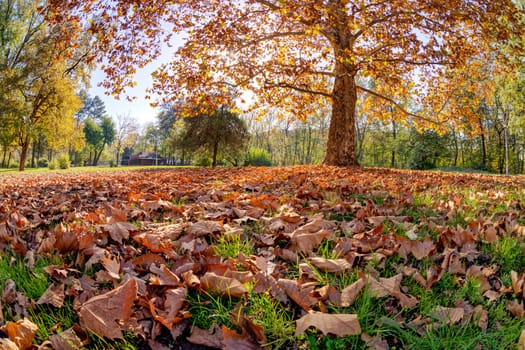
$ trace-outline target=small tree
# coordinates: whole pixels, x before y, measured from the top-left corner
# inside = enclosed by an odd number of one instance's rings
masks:
[[[117,115],[116,120],[117,121],[115,137],[116,165],[117,167],[120,163],[120,154],[126,147],[130,147],[134,145],[137,139],[138,135],[138,128],[137,121],[128,114],[126,115]]]
[[[96,166],[104,149],[106,145],[110,145],[114,141],[115,137],[115,126],[113,120],[109,117],[105,116],[101,118],[100,124],[95,123],[93,119],[89,118],[85,120],[84,132],[86,137],[86,141],[93,149],[94,154],[93,157],[92,165]]]
[[[179,145],[184,148],[193,151],[201,150],[209,154],[212,159],[212,166],[216,167],[219,154],[231,154],[244,148],[249,136],[245,123],[240,119],[238,115],[230,111],[228,107],[222,106],[215,111],[212,115],[201,115],[194,117],[185,119],[184,127],[185,131],[182,136],[178,141]]]

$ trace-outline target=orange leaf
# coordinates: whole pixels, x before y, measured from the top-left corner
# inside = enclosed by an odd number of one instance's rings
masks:
[[[132,313],[132,307],[137,296],[138,285],[135,279],[131,278],[123,284],[115,289],[104,294],[93,297],[81,305],[78,313],[81,325],[89,329],[100,336],[104,336],[110,339],[123,339],[122,331],[119,322],[123,322],[128,320]]]

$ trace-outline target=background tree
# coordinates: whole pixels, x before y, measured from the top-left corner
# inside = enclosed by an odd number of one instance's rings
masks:
[[[116,135],[115,126],[113,120],[107,116],[103,116],[98,125],[94,120],[90,118],[85,120],[84,132],[87,143],[92,147],[93,153],[93,158],[90,165],[97,166],[101,155],[107,145],[110,145],[115,139],[115,133]]]
[[[214,168],[217,164],[219,155],[236,165],[245,156],[241,152],[248,140],[248,131],[244,122],[240,119],[238,115],[230,111],[226,106],[222,106],[215,111],[212,115],[202,115],[185,119],[184,122],[184,132],[179,141],[185,148],[194,151],[202,150],[211,157],[211,164]]]
[[[161,67],[154,75],[156,79],[151,91],[160,95],[164,102],[182,99],[193,105],[208,106],[208,112],[221,105],[235,103],[230,93],[231,87],[253,91],[256,97],[256,107],[280,106],[283,116],[304,119],[315,111],[310,107],[320,104],[331,105],[331,121],[328,136],[325,163],[335,165],[357,165],[355,127],[357,94],[372,95],[395,111],[395,120],[414,119],[420,127],[445,128],[444,121],[454,121],[461,124],[475,120],[476,113],[452,97],[449,92],[460,88],[468,89],[469,81],[462,78],[477,73],[468,60],[473,57],[483,60],[493,60],[498,54],[490,44],[494,42],[510,42],[511,31],[521,31],[520,14],[512,0],[467,0],[441,1],[419,0],[357,1],[277,0],[217,1],[176,1],[154,5],[149,1],[112,1],[50,0],[57,21],[68,19],[78,25],[89,23],[89,30],[98,36],[97,49],[107,55],[99,57],[108,76],[105,85],[112,93],[120,94],[125,87],[134,85],[132,77],[136,68],[143,66],[159,55],[163,44],[175,32],[188,34],[184,45],[178,49],[173,61]],[[403,106],[403,101],[414,88],[420,96],[421,113],[417,115]],[[377,82],[377,89],[372,90],[357,83],[361,77],[368,77]],[[91,17],[92,21],[78,21],[79,16]],[[383,115],[369,112],[370,116],[379,118]]]
[[[50,127],[57,135],[68,125],[67,121],[74,113],[80,104],[75,92],[84,80],[87,67],[81,59],[85,57],[86,40],[78,40],[74,46],[62,46],[62,27],[48,25],[45,20],[45,15],[42,11],[40,1],[32,0],[5,0],[0,2],[2,17],[0,24],[0,109],[2,115],[3,124],[9,124],[20,150],[19,170],[25,169],[28,152],[33,140]],[[65,131],[62,135],[68,135]]]
[[[97,122],[101,121],[103,117],[107,115],[105,104],[99,96],[91,97],[84,91],[81,91],[80,95],[82,99],[83,104],[82,108],[79,109],[76,114],[76,118],[81,121],[83,121],[90,118]]]
[[[120,163],[120,154],[126,147],[130,147],[134,145],[138,137],[138,126],[137,121],[128,114],[126,115],[117,115],[116,120],[115,131],[114,144],[116,156],[116,165],[118,166]]]

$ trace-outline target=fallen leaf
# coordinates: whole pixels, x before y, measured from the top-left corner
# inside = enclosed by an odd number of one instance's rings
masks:
[[[222,348],[225,349],[248,350],[263,350],[263,348],[253,340],[249,337],[240,334],[224,326],[222,328],[223,339],[222,342]]]
[[[201,220],[193,224],[187,228],[187,232],[195,237],[199,237],[206,236],[216,233],[224,232],[224,228],[218,222],[214,221],[205,221]]]
[[[236,297],[241,297],[245,295],[248,291],[244,285],[236,279],[223,276],[219,276],[212,272],[208,272],[200,278],[200,286],[202,289],[222,295]]]
[[[292,300],[296,303],[306,311],[310,311],[313,304],[317,303],[317,299],[311,296],[310,293],[313,291],[314,287],[312,286],[305,287],[301,285],[296,281],[285,279],[279,279],[278,284]]]
[[[322,271],[331,273],[338,274],[351,269],[352,265],[345,259],[326,259],[319,257],[312,257],[307,260],[314,266]]]
[[[37,304],[50,304],[58,308],[60,308],[63,306],[65,298],[64,285],[62,284],[51,284],[37,302]]]
[[[102,230],[108,233],[113,240],[122,245],[122,241],[128,239],[130,235],[130,233],[139,230],[133,224],[126,222],[113,222],[105,225],[101,225]]]
[[[83,343],[76,333],[73,328],[72,328],[60,333],[49,336],[49,340],[54,349],[67,350],[78,350],[83,348]]]
[[[137,282],[132,278],[123,284],[110,292],[93,297],[80,306],[78,314],[82,325],[100,336],[104,336],[110,339],[123,339],[120,323],[128,320],[132,313],[132,307],[137,296]]]
[[[32,343],[39,328],[32,322],[27,318],[25,318],[16,322],[9,322],[1,328],[8,336],[11,341],[21,350],[32,349]]]
[[[380,335],[377,335],[373,337],[365,333],[361,333],[361,338],[365,343],[368,349],[375,350],[389,350],[390,348],[387,341],[383,339]]]
[[[518,342],[517,347],[518,350],[525,350],[525,330],[524,328],[521,332]]]
[[[512,300],[507,303],[507,310],[514,316],[518,318],[522,318],[525,314],[525,312],[523,302],[514,300]]]
[[[361,291],[366,285],[366,281],[364,278],[360,278],[349,286],[344,288],[341,293],[341,305],[342,307],[346,307],[351,306]]]
[[[317,312],[313,312],[307,314],[296,321],[297,328],[296,326],[295,337],[305,332],[308,328],[312,326],[320,330],[324,334],[332,334],[336,336],[357,335],[361,333],[361,328],[356,314],[329,314]]]
[[[215,324],[208,330],[204,330],[197,327],[193,327],[191,332],[191,336],[186,338],[190,343],[200,345],[208,346],[208,347],[220,349],[223,348],[223,338],[222,329]]]
[[[431,311],[431,315],[439,321],[446,324],[455,324],[462,320],[465,315],[465,311],[464,308],[451,308],[438,306]]]
[[[19,348],[14,342],[7,338],[0,338],[0,349],[5,350],[20,350]]]
[[[163,306],[163,310],[155,309],[153,305],[150,302],[150,309],[155,319],[160,322],[170,330],[172,329],[173,325],[183,320],[185,318],[178,315],[185,301],[187,294],[187,288],[178,288],[166,291],[165,296],[165,301]]]
[[[164,265],[158,267],[154,264],[150,266],[150,271],[154,274],[150,277],[149,281],[151,285],[166,286],[180,286],[180,280],[178,276],[174,274],[171,270]]]

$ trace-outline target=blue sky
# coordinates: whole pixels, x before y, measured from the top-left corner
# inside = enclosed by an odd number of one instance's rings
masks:
[[[155,121],[155,117],[157,113],[157,109],[153,108],[149,105],[150,101],[145,99],[145,91],[152,83],[151,73],[156,66],[152,66],[139,70],[135,78],[137,85],[135,88],[127,90],[128,96],[138,96],[133,102],[128,102],[124,96],[117,100],[112,96],[105,95],[105,89],[96,85],[104,79],[104,73],[99,70],[95,70],[91,78],[91,87],[89,93],[91,97],[98,96],[104,101],[108,115],[114,118],[118,115],[129,115],[134,118],[142,125]]]
[[[161,50],[161,55],[153,62],[142,69],[138,69],[134,79],[137,83],[136,87],[126,90],[127,95],[138,97],[132,102],[127,101],[126,97],[122,96],[118,101],[112,96],[105,95],[105,89],[96,85],[104,79],[104,73],[98,69],[93,72],[91,79],[91,86],[89,90],[90,97],[98,96],[104,101],[108,115],[115,118],[117,115],[128,114],[135,119],[142,125],[155,121],[155,117],[158,111],[157,108],[152,108],[150,105],[151,100],[145,100],[145,92],[152,84],[152,79],[151,74],[159,65],[170,61],[173,53],[183,42],[184,34],[173,35],[171,42],[171,48],[164,43]]]

